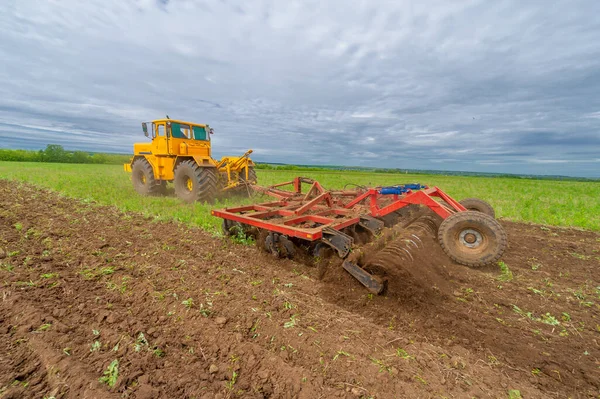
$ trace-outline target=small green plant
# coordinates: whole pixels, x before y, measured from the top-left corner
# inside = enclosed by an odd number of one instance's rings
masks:
[[[37,284],[31,280],[29,281],[19,281],[15,282],[15,285],[18,286],[22,286],[35,287]]]
[[[91,352],[99,351],[101,349],[101,345],[100,341],[96,340],[92,343],[90,351]]]
[[[418,381],[424,385],[427,385],[427,381],[425,379],[418,375],[415,375],[414,378]]]
[[[544,296],[544,291],[539,290],[533,287],[528,287],[529,290],[538,295]]]
[[[521,394],[519,390],[509,390],[508,393],[508,399],[522,399],[522,398]]]
[[[10,264],[0,263],[0,270],[6,270],[8,272],[12,272],[14,270],[14,266]]]
[[[165,356],[165,352],[159,348],[155,348],[153,351],[153,355],[157,357],[161,358]],[[192,349],[194,348],[189,348]]]
[[[17,231],[21,231],[23,228],[23,227],[22,223],[18,222],[13,225]]]
[[[531,320],[535,320],[535,319],[532,312],[526,312],[519,308],[518,306],[514,305],[513,306],[513,311],[518,314],[522,316],[526,317]]]
[[[383,360],[377,359],[372,357],[371,359],[372,363],[373,363],[379,366],[379,372],[382,372],[387,371],[388,373],[391,372],[391,367],[385,364]]]
[[[49,328],[53,325],[49,323],[45,323],[38,327],[37,331],[45,331],[49,329]]]
[[[512,271],[511,271],[506,263],[502,261],[499,261],[498,264],[500,268],[501,273],[499,277],[498,278],[499,281],[508,282],[513,280],[513,276]]]
[[[532,258],[528,258],[528,262],[527,263],[532,268],[530,269],[535,271],[537,270],[542,266],[538,259],[534,257],[530,257]]]
[[[414,357],[408,354],[407,351],[402,348],[397,348],[396,353],[397,356],[403,359],[414,359]]]
[[[102,377],[99,378],[99,382],[106,384],[110,387],[114,387],[117,381],[119,373],[118,368],[119,363],[117,359],[112,361],[104,372]]]
[[[570,255],[575,258],[577,259],[584,260],[589,260],[591,257],[592,256],[580,254],[575,252],[571,252]]]
[[[235,371],[233,371],[232,376],[230,380],[226,382],[226,385],[227,389],[232,390],[236,382],[238,377],[238,373]]]
[[[252,246],[255,242],[254,237],[250,235],[246,235],[244,231],[240,228],[241,229],[236,229],[236,233],[230,236],[231,240],[239,244]]]
[[[202,304],[200,304],[200,308],[199,313],[205,317],[209,317],[212,312],[210,308],[204,307],[204,305]]]
[[[145,336],[142,332],[140,332],[136,340],[134,347],[135,352],[139,352],[143,347],[147,347],[149,344]]]
[[[193,307],[194,306],[194,302],[192,298],[189,298],[181,302],[185,307],[189,309]]]
[[[586,295],[584,293],[582,288],[579,288],[579,289],[573,292],[573,294],[576,298],[580,300],[584,300],[586,297]]]
[[[348,352],[347,352],[340,350],[339,350],[333,358],[333,361],[337,360],[340,356],[352,357],[351,356]]]
[[[551,325],[560,325],[560,322],[553,316],[549,313],[544,314],[546,315],[542,315],[540,319],[543,323]]]
[[[296,318],[297,315],[295,314],[291,316],[289,321],[284,323],[284,328],[291,328],[295,326],[296,326],[297,321]]]
[[[44,274],[41,274],[40,277],[46,279],[50,279],[58,277],[60,275],[57,273],[48,273]]]

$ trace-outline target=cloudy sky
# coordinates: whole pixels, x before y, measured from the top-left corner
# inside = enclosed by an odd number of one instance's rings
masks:
[[[137,0],[1,0],[0,5],[0,148],[43,148],[49,143],[62,144],[65,148],[128,153],[135,141],[145,141],[139,122],[165,116],[210,124],[214,129],[214,156],[235,155],[253,147],[255,160],[307,164],[327,164],[472,171],[549,174],[600,177],[600,1],[583,1],[395,0],[391,1],[309,0]]]

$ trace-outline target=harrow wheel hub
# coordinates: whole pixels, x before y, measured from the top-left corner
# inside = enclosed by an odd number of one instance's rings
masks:
[[[459,239],[461,244],[469,248],[476,248],[480,246],[483,242],[483,238],[481,234],[477,231],[472,229],[466,229],[460,232]]]

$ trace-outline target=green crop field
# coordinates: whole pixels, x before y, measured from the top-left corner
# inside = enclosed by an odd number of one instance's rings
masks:
[[[329,170],[311,171],[283,170],[259,170],[257,172],[260,185],[268,185],[288,180],[298,175],[309,177],[319,180],[326,188],[341,188],[348,184],[371,185],[386,185],[416,182],[439,187],[455,198],[477,197],[492,203],[499,218],[558,226],[583,228],[600,232],[600,182],[563,181],[503,178],[400,174]],[[28,182],[57,191],[67,196],[104,205],[115,206],[124,211],[134,211],[161,220],[177,220],[215,232],[219,231],[220,220],[210,215],[210,209],[251,202],[248,198],[230,198],[212,205],[202,204],[184,204],[172,195],[165,197],[141,197],[133,190],[129,175],[118,165],[0,162],[0,178]]]

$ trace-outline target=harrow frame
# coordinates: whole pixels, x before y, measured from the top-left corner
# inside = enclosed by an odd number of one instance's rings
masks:
[[[329,255],[324,249],[331,248],[344,261],[342,267],[373,293],[381,294],[387,285],[386,279],[372,274],[364,267],[357,263],[356,254],[348,256],[356,242],[364,243],[364,233],[368,236],[368,240],[377,239],[384,227],[393,227],[412,211],[404,212],[403,208],[413,205],[428,208],[442,219],[441,224],[434,220],[435,229],[444,233],[437,236],[443,249],[453,260],[466,265],[478,266],[492,262],[501,256],[506,246],[506,235],[501,225],[491,216],[467,208],[437,187],[430,187],[414,184],[347,190],[325,190],[319,182],[305,177],[297,177],[292,180],[268,187],[252,186],[255,191],[274,197],[276,201],[212,210],[212,215],[223,219],[223,231],[229,235],[234,227],[240,228],[242,232],[255,235],[267,251],[278,257],[293,257],[299,244],[309,250],[316,256]],[[403,225],[402,229],[417,241],[421,240],[409,231],[418,227],[419,223],[412,224],[423,215]],[[392,243],[389,251],[406,252],[402,247]],[[303,193],[303,185],[310,185],[307,191]],[[284,190],[285,186],[291,186],[291,190]]]
[[[303,177],[297,177],[290,181],[277,184],[266,188],[254,186],[255,190],[279,199],[274,201],[222,209],[210,211],[213,216],[301,239],[308,241],[322,240],[324,228],[339,231],[355,224],[366,223],[365,219],[384,217],[409,205],[425,205],[443,219],[456,212],[466,211],[465,207],[437,187],[430,188],[425,186],[421,190],[407,189],[404,193],[382,194],[380,188],[369,188],[365,190],[353,190],[327,191],[315,180]],[[306,193],[302,193],[302,183],[311,185]],[[315,227],[303,227],[308,221],[319,225]],[[282,186],[292,186],[294,191],[282,190]],[[436,201],[434,197],[441,198],[448,206]]]

